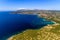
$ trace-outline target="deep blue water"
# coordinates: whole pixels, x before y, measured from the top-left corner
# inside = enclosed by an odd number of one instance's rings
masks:
[[[52,22],[51,21],[47,21],[43,18],[40,18],[36,15],[32,15],[20,14],[10,14],[10,12],[0,12],[0,39],[2,40],[6,40],[2,38],[7,37],[8,37],[8,36],[17,32],[22,32],[23,30],[30,29],[35,29],[40,28],[48,24],[52,24]],[[44,22],[44,20],[45,20],[45,21]]]

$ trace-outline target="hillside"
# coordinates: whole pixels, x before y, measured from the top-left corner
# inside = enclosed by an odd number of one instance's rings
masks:
[[[38,14],[39,17],[42,17],[48,19],[46,20],[50,20],[54,22],[55,22],[55,24],[49,25],[46,26],[40,29],[34,30],[30,29],[26,30],[23,32],[13,36],[7,39],[10,40],[60,40],[60,15],[59,10],[58,12],[54,12],[53,14],[52,12],[44,13],[46,12]]]

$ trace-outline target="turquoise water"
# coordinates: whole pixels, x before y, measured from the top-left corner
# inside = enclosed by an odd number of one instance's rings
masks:
[[[40,18],[36,15],[32,15],[20,14],[10,14],[10,12],[0,12],[0,40],[5,40],[5,38],[9,38],[8,37],[13,35],[18,32],[21,32],[27,29],[37,29],[47,25],[48,24],[52,24],[54,23],[50,21],[46,21],[44,18]],[[45,20],[45,21],[44,22],[44,20]]]

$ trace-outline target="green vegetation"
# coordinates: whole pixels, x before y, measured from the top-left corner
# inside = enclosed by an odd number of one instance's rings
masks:
[[[51,32],[55,33],[59,35],[60,35],[60,25],[56,25],[58,26],[53,26],[56,28],[51,29]]]
[[[56,13],[56,16],[54,11],[52,15],[52,11],[51,13],[41,13],[37,15],[41,15],[39,16],[45,18],[48,20],[50,20],[55,22],[56,23],[52,25],[48,25],[40,29],[34,30],[30,29],[29,31],[29,29],[19,34],[15,35],[10,38],[7,39],[10,40],[60,40],[60,17],[59,19],[60,15],[59,17],[60,14],[58,13]]]
[[[60,30],[60,29],[58,29],[59,26],[55,28],[55,24],[53,25],[49,25],[37,30],[31,30],[33,29],[27,30],[21,33],[14,36],[12,36],[12,38],[13,39],[9,38],[10,40],[59,40],[60,38],[59,39],[60,35],[57,31]],[[56,26],[57,26],[57,25],[56,24]],[[57,29],[56,30],[56,28],[57,28]]]

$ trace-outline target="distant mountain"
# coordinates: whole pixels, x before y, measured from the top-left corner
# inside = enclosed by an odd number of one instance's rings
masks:
[[[29,14],[40,13],[60,13],[60,10],[45,10],[33,9],[22,9],[12,12],[14,14],[21,14],[19,13],[25,14]]]

